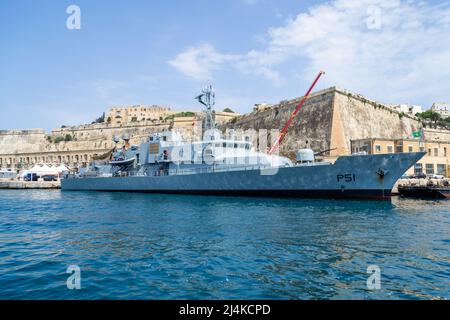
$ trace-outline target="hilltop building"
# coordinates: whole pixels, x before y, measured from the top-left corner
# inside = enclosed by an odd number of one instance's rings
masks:
[[[414,116],[418,113],[422,113],[423,108],[421,107],[423,106],[404,104],[401,104],[397,105],[390,105],[391,108],[396,111],[400,113],[408,114],[409,115]]]
[[[431,110],[436,112],[440,114],[442,118],[445,118],[450,117],[450,105],[447,103],[434,103],[431,108]]]
[[[151,106],[137,105],[132,106],[128,106],[112,107],[108,112],[105,118],[106,122],[114,126],[146,121],[156,121],[163,120],[174,113],[170,108],[153,105]]]

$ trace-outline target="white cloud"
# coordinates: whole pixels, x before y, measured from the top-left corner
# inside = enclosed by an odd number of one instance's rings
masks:
[[[299,13],[296,17],[285,22],[283,26],[270,28],[267,33],[269,41],[264,49],[231,55],[224,55],[216,51],[212,46],[205,44],[197,48],[191,48],[179,55],[171,64],[184,73],[198,79],[198,73],[205,77],[212,78],[213,71],[222,67],[236,69],[245,74],[252,73],[263,77],[277,84],[281,83],[280,66],[288,65],[293,74],[306,74],[308,77],[322,69],[327,70],[327,84],[338,85],[391,102],[415,102],[428,101],[431,95],[436,101],[448,98],[448,81],[450,77],[450,11],[450,5],[446,2],[436,5],[417,0],[337,0],[312,7],[306,12]],[[284,74],[282,78],[287,78],[292,75]]]
[[[104,100],[108,100],[109,99],[116,93],[122,89],[127,86],[125,82],[113,80],[96,80],[92,85],[95,94],[97,98]]]
[[[203,81],[212,79],[212,72],[224,64],[235,60],[236,56],[218,53],[212,45],[204,43],[196,47],[190,47],[180,54],[168,63],[184,74],[197,80]]]

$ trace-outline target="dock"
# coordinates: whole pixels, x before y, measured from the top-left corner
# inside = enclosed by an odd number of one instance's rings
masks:
[[[0,180],[0,189],[60,189],[60,181],[29,181],[5,180],[1,179],[3,180]]]

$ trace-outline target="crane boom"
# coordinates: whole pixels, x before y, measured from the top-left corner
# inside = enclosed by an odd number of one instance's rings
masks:
[[[287,122],[283,128],[279,136],[272,147],[271,148],[268,153],[269,155],[276,151],[279,146],[284,139],[285,135],[286,135],[287,131],[295,117],[301,108],[307,98],[316,84],[320,78],[325,72],[321,70],[312,84],[309,89],[300,102]]]

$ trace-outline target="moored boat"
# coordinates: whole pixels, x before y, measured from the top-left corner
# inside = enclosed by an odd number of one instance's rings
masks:
[[[417,198],[442,199],[450,199],[450,188],[442,188],[434,186],[399,186],[398,189],[399,194],[404,197]]]
[[[283,139],[290,124],[312,88],[311,87],[283,129],[280,136],[268,152],[256,151],[248,136],[240,139],[231,138],[225,139],[215,129],[212,108],[214,101],[214,94],[210,86],[197,99],[206,106],[203,140],[191,142],[185,141],[175,132],[168,131],[150,135],[148,139],[139,146],[129,146],[129,137],[124,137],[125,147],[112,153],[109,163],[103,166],[94,165],[82,174],[66,176],[61,183],[62,190],[106,191],[119,191],[188,194],[293,197],[324,198],[358,198],[389,199],[394,185],[401,176],[420,159],[424,156],[426,152],[367,155],[363,154],[338,157],[334,163],[317,160],[312,149],[303,149],[298,151],[296,161],[274,154]],[[316,79],[315,84],[322,73]]]

